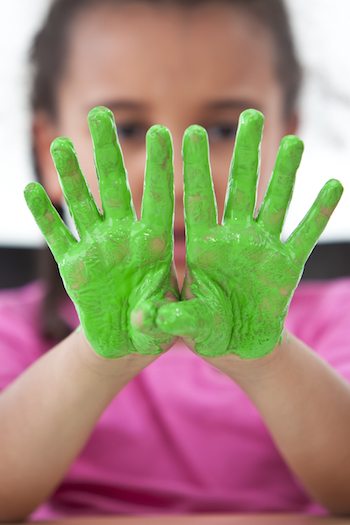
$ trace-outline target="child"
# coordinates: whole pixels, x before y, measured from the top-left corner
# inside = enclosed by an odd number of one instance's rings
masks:
[[[268,355],[242,360],[237,355],[189,351],[180,339],[176,344],[170,334],[182,331],[189,347],[196,350],[199,320],[193,319],[192,339],[176,325],[164,327],[157,351],[139,343],[137,351],[105,356],[93,349],[92,336],[81,329],[73,304],[61,291],[59,274],[52,271],[41,280],[16,291],[1,293],[0,448],[0,521],[55,518],[71,515],[206,512],[259,512],[350,513],[350,418],[350,356],[350,282],[346,279],[328,283],[301,284],[295,293],[281,340]],[[185,129],[195,122],[208,130],[212,170],[220,218],[223,212],[227,176],[239,114],[249,106],[263,111],[266,119],[256,210],[261,204],[282,136],[294,132],[297,120],[296,101],[300,78],[284,8],[279,0],[180,1],[56,0],[33,46],[33,149],[37,174],[55,205],[60,206],[63,195],[49,153],[50,142],[61,134],[72,138],[82,169],[97,204],[102,208],[86,124],[86,113],[94,106],[103,105],[113,109],[136,210],[140,213],[143,184],[145,132],[154,123],[164,124],[172,133],[174,151],[175,203],[175,261],[180,291],[185,275],[184,219],[181,144]],[[90,307],[110,318],[106,331],[99,321],[94,334],[104,333],[106,344],[116,309],[107,299],[117,278],[122,286],[128,279],[98,271],[99,284],[89,298]],[[59,139],[52,150],[60,177],[78,172],[70,144]],[[107,155],[110,142],[99,139],[100,112],[89,113],[96,153],[102,148]],[[97,209],[88,208],[90,220],[76,225],[80,236],[95,224]],[[178,298],[177,285],[170,271],[165,286],[170,301]],[[276,284],[266,280],[265,309]],[[104,263],[110,252],[96,251],[96,264]],[[258,265],[244,277],[254,283],[260,269]],[[80,288],[83,270],[69,276]],[[86,195],[86,187],[75,187],[77,204],[79,195]],[[221,340],[222,326],[211,334]],[[233,268],[224,260],[222,274]],[[243,331],[249,329],[242,309]],[[247,295],[247,302],[254,313],[256,309]],[[140,320],[136,315],[130,322],[137,326]],[[82,264],[92,253],[82,255]]]

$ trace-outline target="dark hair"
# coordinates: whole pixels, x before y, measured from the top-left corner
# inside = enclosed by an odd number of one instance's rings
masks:
[[[54,119],[57,115],[56,100],[56,88],[64,71],[70,29],[77,15],[85,9],[107,3],[117,6],[134,1],[149,4],[156,7],[175,6],[190,8],[218,1],[216,0],[53,0],[42,29],[36,34],[30,53],[30,61],[32,68],[31,106],[33,113],[41,109]],[[248,13],[269,32],[276,50],[275,61],[276,74],[284,93],[284,114],[287,119],[295,109],[301,83],[301,70],[296,55],[287,12],[283,0],[218,0],[223,3]],[[58,311],[61,302],[66,296],[56,265],[48,249],[44,249],[40,257],[41,275],[45,284],[45,294],[41,309],[41,327],[42,335],[56,341],[63,339],[71,330],[59,315]],[[34,167],[39,181],[40,175],[33,148]]]

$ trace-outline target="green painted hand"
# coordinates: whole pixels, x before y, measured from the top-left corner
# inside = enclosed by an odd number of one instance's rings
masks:
[[[303,151],[303,144],[297,137],[287,136],[282,140],[271,180],[258,216],[254,217],[255,200],[259,166],[259,155],[263,124],[263,114],[253,110],[247,110],[241,115],[230,172],[222,225],[217,224],[217,211],[210,170],[208,142],[206,131],[199,126],[190,126],[185,133],[183,143],[184,177],[184,196],[187,254],[187,272],[180,302],[164,306],[158,311],[157,322],[159,327],[170,334],[181,336],[192,349],[203,356],[217,356],[227,354],[235,354],[245,359],[261,357],[271,352],[280,340],[287,311],[294,291],[300,279],[306,261],[328,221],[342,194],[342,185],[336,180],[329,180],[322,189],[313,205],[302,221],[285,243],[281,242],[280,236],[284,220],[292,194],[296,173]]]
[[[146,157],[145,180],[141,221],[136,219],[122,154],[116,132],[113,114],[105,108],[96,107],[89,114],[88,121],[93,143],[103,214],[99,211],[81,172],[72,143],[67,138],[58,138],[52,143],[51,153],[58,172],[65,199],[75,223],[80,238],[78,242],[62,221],[42,186],[37,183],[30,183],[25,189],[26,201],[56,260],[65,288],[75,305],[85,334],[95,352],[107,358],[115,358],[131,353],[158,354],[170,347],[174,337],[161,331],[155,323],[157,308],[179,297],[172,261],[173,247],[173,217],[174,205],[172,140],[169,131],[161,126],[154,126],[148,130],[146,137]]]

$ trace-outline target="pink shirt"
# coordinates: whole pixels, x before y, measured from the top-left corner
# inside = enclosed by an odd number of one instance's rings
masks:
[[[144,370],[124,388],[106,409],[81,453],[71,466],[65,478],[50,499],[32,514],[32,519],[51,519],[70,515],[216,512],[284,512],[325,513],[324,509],[311,501],[301,485],[285,464],[256,408],[233,381],[179,343]],[[287,319],[287,328],[309,345],[350,382],[350,278],[333,281],[301,284],[295,293]],[[17,290],[0,292],[0,389],[4,388],[29,365],[49,348],[37,335],[37,309],[43,291],[37,282]],[[67,302],[66,314],[74,327],[78,321],[73,305]]]

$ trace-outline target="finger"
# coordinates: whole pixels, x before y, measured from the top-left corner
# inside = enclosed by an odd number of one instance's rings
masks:
[[[274,170],[263,202],[258,215],[257,221],[263,225],[264,229],[273,235],[280,235],[283,227],[284,221],[292,195],[295,182],[295,176],[301,160],[303,152],[303,143],[298,137],[292,136],[285,136],[281,142]]]
[[[130,318],[131,325],[135,328],[147,334],[154,333],[155,329],[157,329],[156,321],[157,309],[154,302],[150,301],[145,301],[140,305],[136,308],[131,311]]]
[[[150,300],[146,300],[131,311],[130,318],[130,334],[135,347],[137,348],[138,353],[145,354],[158,354],[168,349],[171,345],[174,339],[172,335],[160,330],[156,323],[156,317],[158,309],[161,304],[165,304],[169,303],[164,301],[156,305],[154,301]],[[156,342],[157,349],[155,349],[155,340]]]
[[[184,210],[187,242],[190,240],[192,233],[214,227],[217,223],[217,211],[210,165],[208,137],[206,131],[203,127],[196,125],[191,125],[184,133],[182,149],[184,173]]]
[[[26,202],[48,245],[56,261],[59,262],[77,241],[68,229],[64,223],[56,210],[53,206],[44,188],[38,183],[32,182],[25,187],[24,194]]]
[[[339,180],[331,179],[324,185],[312,206],[304,218],[295,230],[286,241],[286,245],[290,247],[296,258],[305,263],[316,243],[326,226],[343,193],[343,188]]]
[[[74,148],[73,143],[67,138],[61,137],[54,140],[51,145],[51,154],[59,176],[61,187],[71,215],[74,220],[80,239],[84,236],[86,230],[91,229],[91,226],[98,222],[101,218],[96,206],[95,202],[90,192],[80,168]]]
[[[237,133],[235,143],[234,151],[230,167],[230,171],[226,195],[223,219],[223,224],[229,220],[247,220],[253,217],[256,197],[256,191],[260,158],[260,147],[264,120],[264,116],[258,111],[252,109],[248,109],[241,114]]]
[[[146,162],[144,188],[141,217],[143,222],[154,228],[155,227],[163,233],[170,237],[172,236],[172,232],[174,209],[174,188],[173,165],[173,156],[172,139],[170,133],[167,128],[159,125],[155,125],[150,128],[146,135]]]
[[[121,148],[119,143],[113,114],[108,108],[102,107],[95,107],[89,112],[88,119],[88,123],[93,143],[96,169],[99,181],[99,186],[103,210],[106,217],[123,218],[127,216],[132,217],[136,217],[133,205]]]
[[[175,336],[183,336],[192,337],[196,339],[199,337],[205,339],[206,335],[211,329],[210,319],[208,319],[208,308],[198,299],[194,299],[190,300],[171,303],[164,306],[159,309],[156,321],[157,325],[162,331]]]

